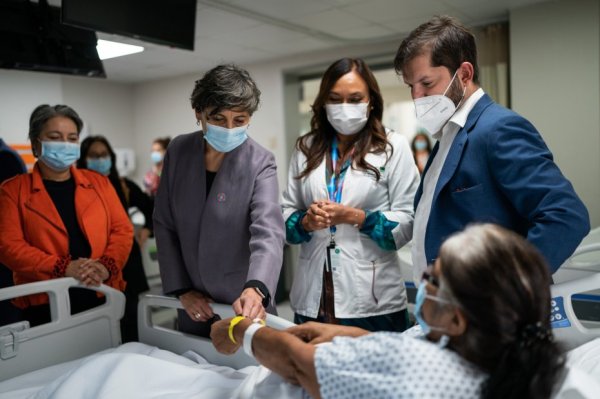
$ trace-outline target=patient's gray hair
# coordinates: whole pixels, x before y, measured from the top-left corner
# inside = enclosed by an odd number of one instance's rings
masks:
[[[224,109],[234,109],[240,111],[246,111],[251,115],[255,112],[258,107],[261,93],[256,84],[247,71],[233,64],[220,65],[210,70],[200,79],[195,82],[195,86],[190,98],[192,108],[198,112],[214,107],[212,114]]]

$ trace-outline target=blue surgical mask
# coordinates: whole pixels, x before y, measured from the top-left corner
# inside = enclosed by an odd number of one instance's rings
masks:
[[[102,158],[87,158],[86,162],[87,164],[87,168],[95,171],[105,176],[109,174],[112,166],[112,161],[110,157],[104,157]]]
[[[422,140],[417,140],[419,141],[415,141],[414,146],[415,146],[415,150],[420,151],[426,150],[427,148],[427,142],[426,142]]]
[[[418,288],[415,301],[414,314],[415,317],[422,330],[424,335],[428,335],[432,330],[438,331],[442,331],[446,330],[443,328],[431,326],[424,320],[422,313],[422,307],[426,298],[438,302],[445,303],[449,303],[448,301],[438,297],[426,294],[426,285],[428,282],[424,280],[420,284]],[[444,342],[447,343],[447,338]]]
[[[246,125],[230,129],[206,123],[206,131],[204,137],[209,144],[217,151],[226,153],[231,151],[245,142],[248,137],[247,132],[248,125]]]
[[[51,169],[57,172],[62,172],[66,170],[80,158],[80,146],[78,143],[74,143],[59,141],[41,141],[41,154],[39,158],[41,162],[42,162]]]
[[[154,164],[156,164],[160,163],[163,159],[163,153],[159,151],[154,151],[152,152],[151,153],[151,159]]]

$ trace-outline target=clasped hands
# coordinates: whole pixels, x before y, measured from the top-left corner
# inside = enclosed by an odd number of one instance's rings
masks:
[[[301,221],[303,227],[307,232],[319,230],[344,223],[361,225],[365,218],[365,214],[363,210],[354,208],[328,200],[319,200],[314,202],[309,206],[305,215]]]
[[[87,286],[99,286],[110,277],[110,273],[103,264],[99,263],[97,259],[80,258],[70,262],[65,269],[65,277],[72,277],[78,280]]]

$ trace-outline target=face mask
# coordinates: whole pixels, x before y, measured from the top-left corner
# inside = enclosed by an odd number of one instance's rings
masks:
[[[151,159],[154,164],[158,164],[159,163],[163,160],[163,153],[158,151],[154,151],[152,152],[151,153]]]
[[[41,141],[41,154],[39,158],[43,163],[51,169],[57,172],[62,172],[66,170],[80,158],[80,147],[78,143],[74,143],[58,141]]]
[[[106,157],[102,158],[88,158],[86,161],[88,169],[93,170],[105,176],[109,174],[112,166],[112,161],[110,157]]]
[[[414,143],[415,149],[415,150],[420,151],[426,150],[427,148],[427,144],[426,142],[421,140],[422,141],[417,141]]]
[[[325,107],[328,120],[337,132],[343,135],[352,135],[357,133],[364,128],[368,120],[367,113],[369,103],[347,104],[326,104]]]
[[[452,84],[458,71],[458,69],[443,94],[439,95],[433,95],[420,98],[414,100],[417,122],[419,126],[426,130],[429,134],[433,136],[440,132],[443,127],[456,111],[457,108],[452,100],[445,95]],[[463,99],[466,89],[466,85],[463,94]]]
[[[209,144],[216,150],[220,152],[229,152],[236,148],[246,141],[248,137],[246,132],[249,125],[246,125],[230,129],[206,123],[206,130],[204,137]]]
[[[437,302],[444,303],[450,303],[443,299],[430,295],[426,293],[426,288],[427,281],[422,281],[418,288],[415,301],[414,315],[424,334],[425,335],[432,331],[443,331],[446,329],[429,325],[424,319],[422,313],[422,307],[424,303],[426,298]]]

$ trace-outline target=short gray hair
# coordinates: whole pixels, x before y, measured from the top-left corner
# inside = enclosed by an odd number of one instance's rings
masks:
[[[261,93],[256,84],[247,71],[233,64],[220,65],[210,70],[200,79],[195,82],[195,86],[190,98],[192,108],[198,112],[214,107],[214,113],[224,109],[238,109],[242,111],[246,111],[251,115],[255,112],[258,107]]]
[[[71,119],[75,124],[77,128],[77,134],[79,135],[83,126],[83,122],[77,113],[70,107],[66,105],[58,105],[52,106],[44,104],[35,108],[30,117],[29,124],[29,130],[28,137],[32,143],[39,137],[46,122],[55,117],[59,116]]]

